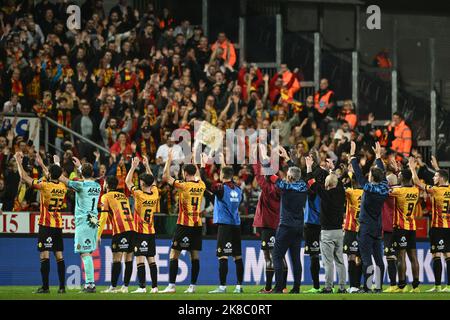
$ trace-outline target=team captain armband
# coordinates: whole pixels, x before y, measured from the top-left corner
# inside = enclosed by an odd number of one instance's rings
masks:
[[[310,187],[317,181],[313,178],[311,179],[309,179],[307,183],[308,185],[308,187]]]

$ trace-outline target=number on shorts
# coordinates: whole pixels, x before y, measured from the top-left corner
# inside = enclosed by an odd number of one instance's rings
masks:
[[[63,203],[63,199],[61,198],[51,198],[49,202],[48,210],[51,211],[59,211]]]

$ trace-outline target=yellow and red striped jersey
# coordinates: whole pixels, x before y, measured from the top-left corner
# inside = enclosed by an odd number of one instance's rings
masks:
[[[431,227],[440,228],[450,228],[450,186],[427,186],[426,190],[430,195],[432,207],[432,216]]]
[[[62,228],[62,223],[61,210],[63,206],[65,197],[67,190],[66,185],[60,182],[44,181],[33,180],[32,185],[33,188],[40,190],[40,214],[38,224],[44,226],[58,228]]]
[[[104,194],[101,198],[101,209],[102,215],[100,223],[102,227],[106,221],[106,217],[112,225],[113,235],[118,234],[129,231],[134,231],[134,218],[132,213],[130,207],[128,199],[124,193],[116,191],[111,191]],[[101,234],[103,227],[99,228],[99,233]]]
[[[361,199],[363,193],[363,189],[356,189],[350,188],[346,190],[346,213],[344,226],[344,230],[348,231],[352,231],[356,232],[359,231],[359,215],[360,211]]]
[[[131,192],[134,198],[134,208],[135,230],[136,232],[144,234],[155,234],[154,221],[154,213],[159,211],[159,192],[157,186],[153,186],[149,194],[132,186]]]
[[[411,187],[394,187],[389,195],[394,198],[395,205],[394,214],[393,224],[394,228],[405,230],[416,230],[415,217],[416,209],[419,199],[419,189],[415,186]]]
[[[186,226],[202,226],[201,213],[201,206],[203,198],[203,195],[206,189],[206,185],[202,180],[196,181],[180,181],[176,180],[174,183],[174,187],[178,190],[179,213],[177,223],[178,224]]]

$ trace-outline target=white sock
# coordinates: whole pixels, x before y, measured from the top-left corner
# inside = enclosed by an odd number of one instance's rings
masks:
[[[236,289],[241,289],[241,285],[236,285]]]
[[[173,283],[169,283],[168,288],[175,288],[175,284]]]
[[[191,289],[192,288],[196,288],[196,285],[194,284],[190,284]]]
[[[226,286],[220,285],[219,288],[221,290],[226,290]]]

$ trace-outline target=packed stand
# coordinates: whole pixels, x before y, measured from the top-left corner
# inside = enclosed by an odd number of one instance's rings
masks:
[[[281,64],[274,75],[265,74],[256,64],[245,62],[239,65],[238,52],[225,33],[218,33],[216,42],[210,43],[199,26],[194,26],[187,20],[179,21],[166,9],[157,14],[150,3],[143,13],[133,9],[123,0],[106,13],[101,0],[87,1],[81,7],[82,27],[80,31],[68,31],[66,25],[66,3],[43,0],[34,6],[32,2],[15,5],[13,1],[6,1],[0,12],[0,82],[2,113],[36,113],[40,118],[48,117],[110,150],[110,154],[99,151],[90,144],[58,128],[50,126],[49,142],[54,145],[61,158],[65,177],[76,177],[72,156],[94,163],[96,176],[101,180],[108,175],[117,175],[120,189],[125,189],[125,179],[133,157],[147,156],[161,192],[161,213],[177,215],[177,201],[170,187],[161,181],[169,148],[173,148],[175,160],[183,158],[181,147],[171,139],[172,132],[179,127],[193,131],[195,120],[204,120],[221,129],[279,129],[280,144],[288,149],[292,160],[306,173],[305,155],[313,155],[317,164],[325,167],[328,158],[333,161],[339,176],[346,177],[350,141],[357,142],[363,174],[367,174],[374,162],[373,144],[378,140],[384,148],[383,156],[389,171],[398,171],[411,153],[421,159],[412,145],[411,131],[400,114],[394,115],[392,122],[380,127],[372,126],[374,119],[372,115],[362,124],[355,113],[352,101],[338,103],[327,79],[321,79],[319,91],[302,102],[298,100],[302,77],[298,69]],[[29,128],[25,136],[15,136],[14,121],[3,119],[0,134],[0,163],[2,175],[0,182],[0,199],[4,211],[38,210],[36,191],[21,184],[13,154],[18,150],[23,151],[25,168],[33,178],[43,177],[38,161],[48,163],[51,159],[46,152],[42,129]],[[252,219],[244,219],[253,216],[261,190],[251,165],[234,165],[235,180],[243,187],[244,195],[241,211],[244,233],[252,234]],[[218,181],[218,165],[208,165],[206,172],[212,181]],[[426,165],[419,161],[419,176],[429,182],[431,177]],[[38,151],[32,142],[37,134],[41,135],[41,145]],[[206,233],[215,233],[212,221],[208,218]],[[212,213],[212,202],[205,201],[204,213]],[[66,203],[67,212],[73,210],[73,194]],[[157,228],[164,224],[157,219]]]

